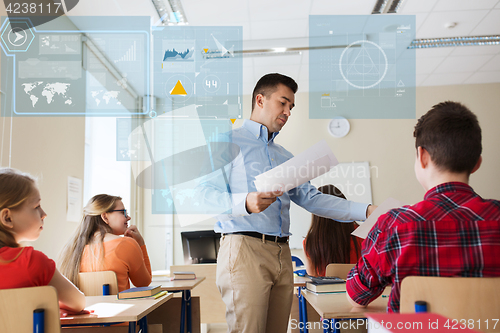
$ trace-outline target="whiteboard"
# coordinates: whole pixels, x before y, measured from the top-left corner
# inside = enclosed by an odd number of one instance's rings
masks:
[[[352,162],[350,163],[340,163],[325,174],[312,180],[310,183],[317,187],[329,184],[332,184],[339,188],[348,200],[365,203],[372,203],[372,197],[370,171],[369,162]],[[289,243],[291,249],[302,249],[302,241],[305,237],[309,229],[311,222],[311,213],[292,202],[290,208],[290,230],[292,234]]]

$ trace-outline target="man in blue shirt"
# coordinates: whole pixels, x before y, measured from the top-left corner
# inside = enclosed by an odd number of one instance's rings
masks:
[[[218,186],[214,184],[203,192],[205,200],[219,206],[223,202],[230,207],[230,214],[220,215],[214,229],[223,234],[218,255],[217,274],[217,285],[226,305],[226,318],[230,332],[286,332],[293,296],[293,276],[291,255],[288,243],[290,221],[289,216],[290,200],[317,215],[343,221],[364,220],[374,207],[323,194],[308,182],[288,192],[256,192],[254,182],[256,176],[289,160],[294,155],[273,141],[279,132],[287,122],[294,104],[297,83],[291,78],[277,73],[264,75],[257,83],[252,96],[252,113],[250,119],[245,121],[242,127],[232,131],[231,141],[239,147],[240,153],[230,164],[226,171],[228,188],[223,184]]]

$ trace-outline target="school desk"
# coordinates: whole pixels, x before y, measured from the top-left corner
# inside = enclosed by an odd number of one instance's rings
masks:
[[[94,310],[92,314],[70,316],[61,318],[61,326],[64,327],[84,325],[96,325],[114,323],[129,322],[129,332],[135,332],[137,322],[143,332],[147,333],[147,315],[165,303],[173,297],[173,293],[169,293],[156,299],[117,299],[117,295],[103,296],[86,296],[86,310]]]
[[[340,332],[335,329],[339,320],[346,319],[353,319],[366,318],[366,313],[382,313],[386,312],[388,300],[387,295],[389,295],[391,288],[389,287],[385,289],[382,295],[369,304],[367,307],[353,307],[348,300],[345,292],[335,293],[316,294],[302,289],[303,296],[307,301],[315,310],[323,320],[327,320],[327,325],[328,329],[325,329],[325,332]]]
[[[153,285],[161,284],[163,290],[171,292],[182,292],[181,312],[180,327],[180,332],[183,333],[185,332],[185,326],[187,326],[187,332],[193,332],[192,328],[193,326],[192,313],[191,290],[197,286],[206,279],[203,277],[197,277],[196,279],[186,280],[170,280],[170,278],[165,278],[163,281],[161,278],[155,279],[156,280],[150,284]],[[199,319],[196,321],[199,322]],[[198,313],[199,316],[199,310]]]

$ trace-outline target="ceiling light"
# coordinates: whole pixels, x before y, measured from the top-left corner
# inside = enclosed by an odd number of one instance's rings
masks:
[[[377,1],[372,11],[372,14],[374,14],[397,13],[401,6],[404,1],[405,0],[377,0]]]
[[[253,49],[238,51],[234,51],[235,55],[246,57],[257,56],[263,56],[286,55],[298,55],[302,54],[302,51],[316,50],[327,49],[341,48],[345,48],[349,45],[328,45],[324,46],[302,47],[286,47],[263,49]],[[358,45],[350,46],[354,48],[357,47],[361,47]]]
[[[163,25],[184,25],[188,24],[186,16],[183,9],[182,4],[180,0],[151,0],[156,9],[158,14],[160,18],[156,25],[162,24]]]
[[[413,40],[407,49],[418,49],[427,48],[446,47],[469,46],[492,45],[500,45],[500,35],[492,35],[490,36],[475,36],[455,37],[439,38],[417,39]]]

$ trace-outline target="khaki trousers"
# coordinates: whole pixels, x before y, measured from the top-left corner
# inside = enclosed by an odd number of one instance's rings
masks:
[[[290,248],[288,244],[272,242],[244,235],[226,235],[222,237],[218,257],[216,282],[226,307],[226,318],[228,326],[228,332],[269,333],[286,333],[290,314],[293,295],[293,273]]]

